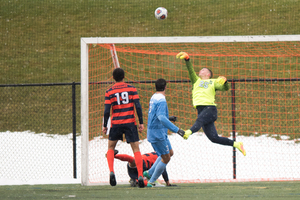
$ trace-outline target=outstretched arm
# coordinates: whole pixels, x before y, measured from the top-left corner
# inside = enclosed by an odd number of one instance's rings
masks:
[[[187,60],[186,63],[187,68],[189,73],[189,77],[193,85],[199,78],[195,72],[193,68],[192,64],[190,60]]]
[[[189,73],[189,77],[193,85],[196,81],[197,81],[199,77],[197,75],[194,70],[188,54],[184,52],[181,52],[177,54],[176,57],[182,59],[184,59],[186,61],[186,65]]]
[[[172,123],[165,115],[159,115],[158,118],[163,125],[170,130],[175,133],[177,133],[179,129],[179,128]]]
[[[165,102],[161,102],[159,108],[157,110],[157,117],[164,126],[168,129],[175,133],[177,133],[181,136],[185,135],[183,130],[179,128],[171,122],[167,116],[169,115],[166,113],[167,103]]]

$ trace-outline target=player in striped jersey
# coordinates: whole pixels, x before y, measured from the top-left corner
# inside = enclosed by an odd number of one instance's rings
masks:
[[[190,129],[186,131],[183,137],[184,139],[188,139],[188,138],[192,133],[197,132],[201,127],[210,141],[223,145],[232,146],[239,149],[245,157],[246,153],[242,142],[236,142],[225,137],[219,137],[216,130],[214,123],[217,119],[217,110],[215,102],[215,97],[216,91],[229,91],[229,84],[224,76],[221,76],[216,79],[212,79],[212,71],[207,68],[202,68],[199,73],[198,77],[194,70],[188,54],[184,52],[179,52],[176,57],[182,59],[186,60],[186,65],[188,70],[190,79],[193,85],[192,95],[193,101],[193,106],[198,110],[198,116],[196,121]]]
[[[134,157],[131,156],[126,154],[118,154],[118,152],[119,151],[115,150],[115,159],[118,159],[122,161],[126,161],[128,162],[127,167],[128,174],[130,178],[130,182],[131,186],[135,187],[137,185],[138,181],[138,172],[136,166]],[[151,167],[155,162],[158,157],[157,153],[156,152],[152,152],[150,153],[146,153],[142,155],[143,163],[143,171],[149,170]],[[164,172],[163,171],[162,176],[166,184],[166,186],[175,186],[177,185],[171,184],[170,184],[167,172],[165,169]],[[147,182],[145,179],[145,184],[146,186]]]
[[[141,132],[144,130],[142,111],[139,99],[139,96],[135,87],[131,85],[124,82],[125,73],[122,68],[116,68],[113,72],[113,77],[116,82],[113,86],[108,89],[105,94],[105,105],[104,116],[103,133],[107,134],[106,133],[108,129],[107,125],[110,114],[110,110],[112,110],[111,122],[111,126],[109,134],[108,144],[107,159],[110,172],[110,186],[116,186],[116,180],[114,170],[114,150],[118,140],[123,140],[123,134],[125,134],[126,141],[130,144],[133,151],[138,172],[138,182],[140,187],[144,187],[143,172],[143,162],[139,147],[139,139],[138,130]],[[135,108],[137,113],[139,122],[138,129],[137,128],[135,117]]]

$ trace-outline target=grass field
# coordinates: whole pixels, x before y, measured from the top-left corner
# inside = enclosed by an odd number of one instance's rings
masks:
[[[0,11],[0,38],[0,53],[2,58],[0,62],[1,70],[0,84],[35,83],[68,82],[80,82],[80,37],[113,37],[178,36],[205,36],[238,35],[276,35],[299,34],[300,30],[298,23],[300,19],[300,2],[280,0],[276,1],[270,0],[263,1],[257,0],[241,2],[237,0],[228,2],[219,0],[204,0],[200,1],[188,0],[184,1],[176,0],[166,0],[162,2],[158,0],[149,1],[145,0],[129,0],[94,1],[68,0],[46,1],[34,0],[28,1],[8,0],[0,0],[1,6]],[[154,18],[154,10],[161,5],[168,9],[169,15],[166,21],[159,21]]]
[[[0,186],[1,200],[12,199],[83,199],[87,200],[94,199],[121,199],[125,200],[140,199],[217,199],[287,199],[300,199],[300,194],[299,190],[300,186],[300,182],[294,181],[296,182],[250,182],[228,183],[208,183],[186,184],[180,184],[176,187],[152,188],[134,188],[127,185],[118,185],[115,187],[107,186],[95,186],[67,185],[36,185],[10,186]]]

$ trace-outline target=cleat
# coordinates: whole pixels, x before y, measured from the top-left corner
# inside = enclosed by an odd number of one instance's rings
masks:
[[[148,172],[149,171],[144,171],[143,174],[143,176],[147,178],[149,180],[151,177]]]
[[[138,184],[140,188],[144,188],[145,187],[144,180],[142,176],[141,175],[138,179]]]
[[[118,154],[119,151],[118,150],[114,150],[114,157],[117,153]],[[105,157],[107,157],[107,153],[106,152]]]
[[[118,154],[119,151],[118,150],[114,150],[114,157],[117,153]]]
[[[110,184],[111,186],[115,186],[116,184],[116,180],[114,172],[111,172],[110,175]]]
[[[161,184],[156,180],[154,183],[155,183],[155,186],[153,187],[167,187],[165,185]]]
[[[246,156],[246,152],[243,146],[243,143],[242,142],[238,142],[236,148],[238,148],[239,151],[245,156]]]
[[[161,184],[157,181],[153,182],[155,183],[151,183],[149,182],[147,183],[147,187],[166,187],[166,186]]]
[[[177,187],[177,185],[173,184],[170,184],[165,186],[169,187]]]
[[[131,187],[136,187],[137,185],[137,184],[136,180],[132,179],[131,178],[129,182]]]
[[[148,182],[147,185],[147,187],[155,187],[155,183],[152,183]]]

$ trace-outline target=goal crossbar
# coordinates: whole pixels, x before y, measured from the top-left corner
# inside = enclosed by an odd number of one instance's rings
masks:
[[[300,35],[252,35],[250,36],[198,36],[176,37],[99,37],[81,38],[81,42],[88,44],[102,44],[106,43],[107,44],[130,43],[134,44],[137,43],[220,43],[224,42],[228,43],[233,42],[259,42],[292,41],[299,41]]]

